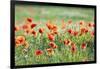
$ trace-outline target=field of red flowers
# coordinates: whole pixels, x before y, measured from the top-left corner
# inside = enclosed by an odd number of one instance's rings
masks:
[[[60,63],[76,62],[80,62],[93,61],[94,59],[94,29],[95,25],[94,20],[94,13],[93,9],[89,9],[89,10],[85,8],[86,9],[76,8],[64,8],[60,7],[60,9],[48,7],[50,8],[42,6],[42,9],[38,7],[31,6],[31,7],[26,6],[26,8],[23,8],[23,6],[16,6],[15,13],[15,64],[18,65],[28,65],[41,64]]]

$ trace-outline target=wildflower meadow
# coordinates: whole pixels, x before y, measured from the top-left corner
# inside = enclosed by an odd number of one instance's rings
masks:
[[[69,7],[47,6],[28,5],[16,5],[15,8],[15,65],[26,65],[43,64],[62,63],[79,62],[83,62],[92,61],[96,60],[94,59],[95,43],[94,45],[95,32],[94,28],[95,26],[94,19],[95,21],[94,10],[93,8],[87,8]]]

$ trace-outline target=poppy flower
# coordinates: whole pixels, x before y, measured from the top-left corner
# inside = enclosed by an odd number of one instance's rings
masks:
[[[71,52],[74,54],[76,51],[76,47],[74,46],[71,47]]]
[[[67,45],[68,45],[72,42],[69,40],[64,40],[64,44]]]
[[[21,45],[19,40],[15,40],[15,46],[17,47]]]
[[[15,26],[15,32],[16,32],[21,29],[17,26]]]
[[[25,31],[25,35],[26,33],[29,34],[30,33],[30,29],[26,29]]]
[[[80,21],[79,23],[80,25],[84,25],[84,21]]]
[[[85,32],[85,28],[81,28],[81,32],[84,33]]]
[[[23,30],[26,30],[30,28],[29,25],[30,24],[24,24],[22,27]]]
[[[25,40],[25,37],[23,36],[18,36],[16,39],[21,43],[19,44],[24,44]]]
[[[50,41],[54,41],[55,39],[54,35],[50,34],[48,34],[48,38]]]
[[[71,43],[71,52],[74,53],[76,52],[76,47],[75,43]]]
[[[53,35],[56,34],[58,34],[58,31],[53,31]]]
[[[89,23],[88,26],[91,27],[94,25],[91,23]]]
[[[84,43],[82,43],[81,47],[82,49],[86,49],[86,44]]]
[[[49,30],[52,30],[53,26],[52,24],[48,23],[46,25]]]
[[[89,32],[88,31],[88,29],[84,28],[79,29],[81,30],[81,34]]]
[[[51,46],[55,46],[55,43],[54,42],[50,42],[49,45]]]
[[[27,18],[27,21],[31,23],[32,22],[32,18]]]
[[[89,32],[88,31],[88,29],[85,29],[85,33]]]
[[[53,49],[52,48],[48,48],[47,50],[48,52],[52,52]]]
[[[37,26],[37,24],[33,24],[32,22],[31,27],[32,28],[33,28]]]
[[[92,38],[93,36],[94,38],[94,34],[95,34],[93,30],[91,33]]]
[[[58,46],[56,44],[53,48],[52,46],[53,49],[58,48]]]
[[[57,31],[57,29],[58,29],[56,25],[53,25],[52,29],[53,31]]]
[[[41,28],[39,29],[39,33],[43,34],[42,33],[45,31],[43,30],[45,29]]]
[[[95,24],[93,24],[93,27],[95,27]]]
[[[75,36],[77,36],[78,35],[78,31],[74,31],[73,34]]]
[[[35,53],[36,56],[39,56],[43,54],[43,51],[41,50],[36,50]]]
[[[72,29],[68,29],[68,32],[69,34],[73,34],[73,30]]]
[[[72,20],[70,18],[68,21],[68,24],[71,24],[72,22]]]
[[[25,37],[23,36],[17,36],[15,40],[16,45],[23,45],[25,42]]]
[[[52,48],[48,48],[47,51],[49,56],[53,55],[54,53],[54,52]]]
[[[74,44],[72,41],[71,46],[76,46],[75,43]]]
[[[37,35],[36,31],[32,30],[31,29],[31,33],[35,38]]]
[[[49,45],[50,46],[55,49],[55,48],[59,47],[53,42],[50,42]]]

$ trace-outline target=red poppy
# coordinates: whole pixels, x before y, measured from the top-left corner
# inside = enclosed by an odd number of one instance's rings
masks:
[[[85,32],[85,28],[81,28],[81,32],[84,33]]]
[[[36,31],[32,30],[31,29],[31,33],[35,38],[37,35]]]
[[[51,29],[52,31],[53,25],[49,23],[48,23],[46,25],[50,31]]]
[[[86,49],[86,44],[84,43],[82,43],[81,47],[82,49]]]
[[[76,52],[76,47],[75,43],[71,43],[71,52],[74,53]]]
[[[33,30],[30,32],[33,34],[37,33]]]
[[[42,55],[43,53],[43,51],[41,50],[36,50],[35,53],[36,56]]]
[[[45,29],[41,28],[39,29],[39,33],[43,34],[42,33],[45,31],[43,30]]]
[[[18,39],[20,43],[22,43],[23,44],[25,40],[25,37],[23,36],[19,36],[15,39]]]
[[[31,23],[32,22],[32,18],[27,18],[27,21]]]
[[[19,40],[15,40],[15,46],[17,47],[21,45]]]
[[[71,46],[76,46],[75,43],[74,44],[72,41]]]
[[[71,47],[71,52],[74,53],[76,52],[76,47],[74,46]]]
[[[54,41],[55,39],[54,35],[50,34],[48,34],[48,38],[50,41]]]
[[[72,20],[70,18],[68,21],[68,24],[71,24],[72,22]]]
[[[51,48],[49,48],[46,50],[50,53],[54,50]]]
[[[92,23],[89,23],[88,26],[91,27],[92,27]]]
[[[17,26],[15,26],[15,32],[19,30],[20,28]]]
[[[54,52],[52,48],[48,48],[47,51],[49,56],[53,55],[54,53]]]
[[[72,29],[68,29],[68,32],[69,34],[73,34],[73,30]]]
[[[93,30],[91,33],[92,38],[93,36],[94,38],[94,34],[95,34]]]
[[[23,45],[25,42],[25,37],[23,36],[17,36],[15,40],[16,46]]]
[[[59,34],[58,33],[57,31],[53,31],[53,35],[55,34]]]
[[[27,34],[31,32],[29,31],[31,30],[27,29],[25,31]]]
[[[53,48],[52,46],[53,49],[58,48],[58,46],[56,44]]]
[[[68,45],[72,42],[69,40],[64,40],[64,44],[67,45]]]
[[[25,30],[26,30],[30,28],[28,24],[25,24],[21,27]]]
[[[84,21],[80,21],[79,24],[82,25],[84,24]]]
[[[31,24],[31,28],[33,28],[38,25],[36,24]]]
[[[53,31],[57,31],[57,29],[58,29],[56,25],[53,25],[52,29]]]
[[[75,30],[73,33],[74,36],[77,36],[78,34],[77,30],[76,32]]]
[[[55,49],[56,47],[57,49],[57,45],[53,42],[50,42],[49,45],[50,46]]]
[[[85,29],[85,33],[89,32],[88,31],[88,29]]]
[[[93,24],[93,27],[95,27],[95,24]]]
[[[81,28],[81,34],[89,32],[87,31],[89,30],[85,28]]]

